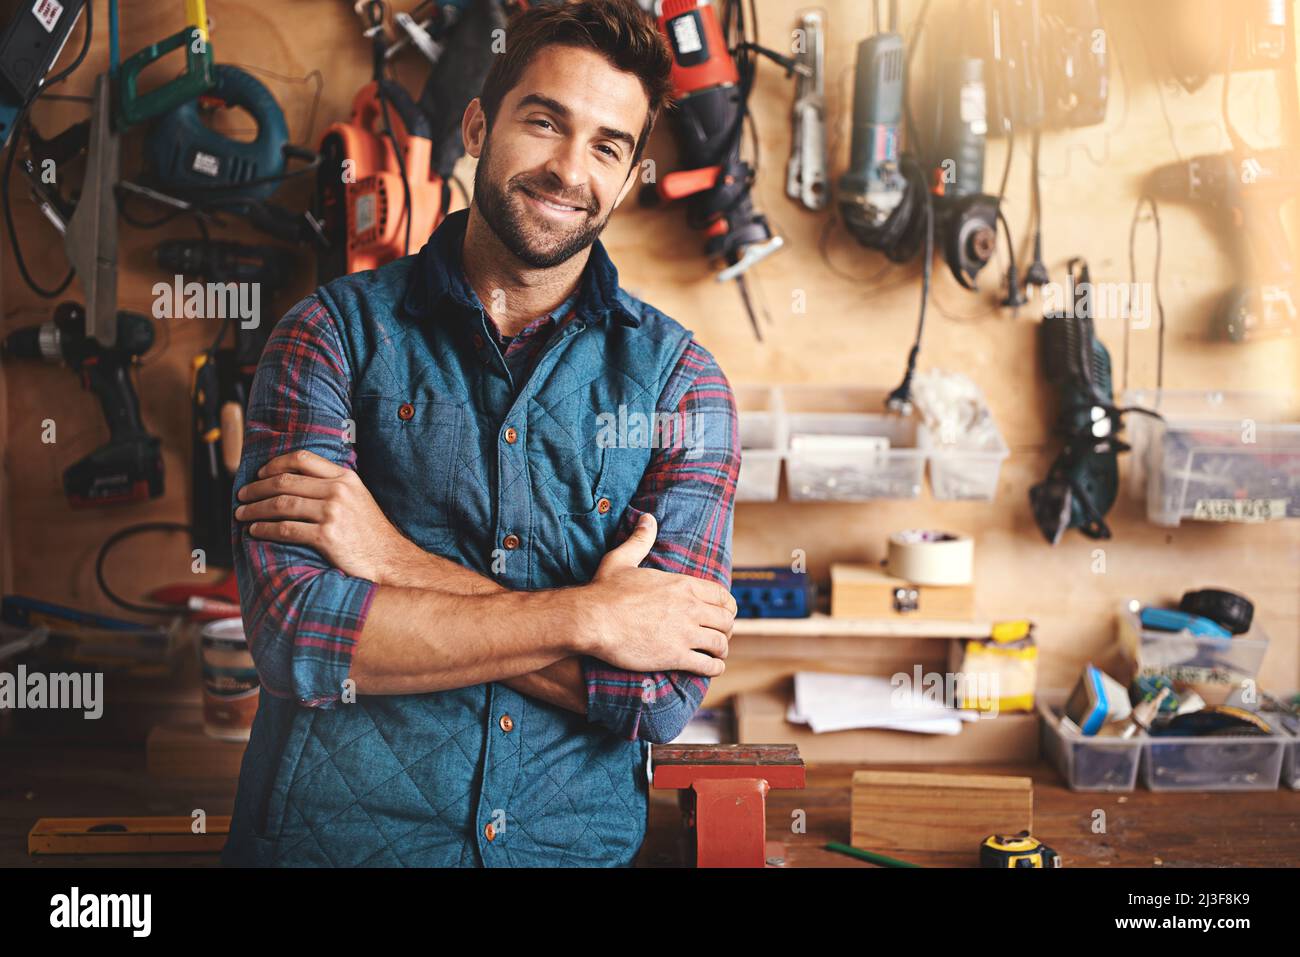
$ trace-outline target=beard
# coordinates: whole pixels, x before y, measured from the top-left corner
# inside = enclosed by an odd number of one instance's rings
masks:
[[[543,174],[518,174],[502,184],[490,175],[491,162],[490,137],[485,142],[474,176],[473,202],[488,225],[508,250],[529,267],[540,269],[554,268],[593,244],[608,223],[609,213],[598,219],[599,209],[596,199],[588,195],[570,199],[562,191],[553,189],[554,180]],[[587,211],[586,216],[568,227],[555,223],[539,222],[525,207],[525,192],[538,196],[550,194]]]

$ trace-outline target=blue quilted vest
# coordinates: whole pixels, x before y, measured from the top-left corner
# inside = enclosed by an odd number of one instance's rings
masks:
[[[599,241],[593,246],[570,320],[552,338],[527,382],[514,382],[490,334],[486,314],[459,266],[467,212],[450,215],[419,253],[379,269],[335,280],[316,291],[339,325],[353,376],[352,398],[358,473],[390,520],[421,547],[495,578],[511,589],[542,589],[588,582],[615,538],[616,527],[649,462],[650,449],[605,447],[596,441],[600,413],[652,413],[690,334],[678,324],[619,289],[616,271]],[[584,717],[492,683],[421,695],[367,696],[334,708],[309,708],[263,693],[245,759],[225,862],[239,864],[370,866],[621,866],[633,862],[646,826],[648,742],[624,740]],[[503,440],[507,426],[518,432],[514,443]],[[414,416],[397,414],[409,402]]]

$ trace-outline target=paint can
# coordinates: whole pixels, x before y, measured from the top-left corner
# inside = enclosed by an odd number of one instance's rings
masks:
[[[221,740],[248,741],[259,698],[259,678],[245,638],[242,619],[237,617],[210,622],[202,629],[200,640],[200,660],[203,689],[203,720],[205,733]]]

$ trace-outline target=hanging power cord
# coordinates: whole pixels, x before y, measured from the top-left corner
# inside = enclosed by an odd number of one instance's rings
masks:
[[[172,615],[188,611],[188,606],[184,605],[142,604],[129,601],[119,596],[107,583],[104,572],[104,564],[111,550],[123,540],[143,534],[157,532],[191,532],[191,525],[174,522],[146,522],[129,526],[111,535],[100,547],[95,564],[95,572],[97,584],[105,596],[116,605],[131,612],[145,614],[165,614]]]
[[[903,379],[900,383],[887,397],[886,406],[892,411],[905,415],[912,411],[911,386],[916,369],[921,347],[932,275],[934,228],[932,193],[925,189],[925,235],[921,298],[915,338],[910,350]],[[918,162],[914,159],[909,160],[923,176]]]
[[[1152,276],[1153,295],[1157,313],[1157,373],[1156,377],[1157,393],[1162,390],[1165,334],[1165,314],[1160,289],[1160,272],[1162,257],[1162,230],[1155,198],[1148,195],[1140,197],[1134,211],[1129,234],[1130,290],[1137,287],[1136,249],[1136,235],[1143,207],[1149,206],[1155,233],[1155,252]],[[1127,391],[1128,383],[1130,332],[1132,324],[1131,320],[1125,322],[1123,374],[1123,388]]]
[[[89,50],[93,33],[93,1],[85,5],[86,18],[85,31],[81,48],[71,64],[38,87],[21,107],[12,126],[13,136],[0,180],[0,203],[3,207],[4,218],[17,269],[25,284],[40,297],[48,299],[58,298],[67,289],[76,273],[70,268],[61,282],[52,289],[41,286],[30,274],[20,247],[12,213],[9,183],[27,117],[32,107],[45,91],[67,79],[82,64]]]

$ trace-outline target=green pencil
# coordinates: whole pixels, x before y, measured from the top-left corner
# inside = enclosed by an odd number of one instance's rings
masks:
[[[831,842],[824,845],[827,850],[841,853],[884,866],[911,868],[922,867],[922,865],[904,861],[881,854],[861,849],[838,842]]]

